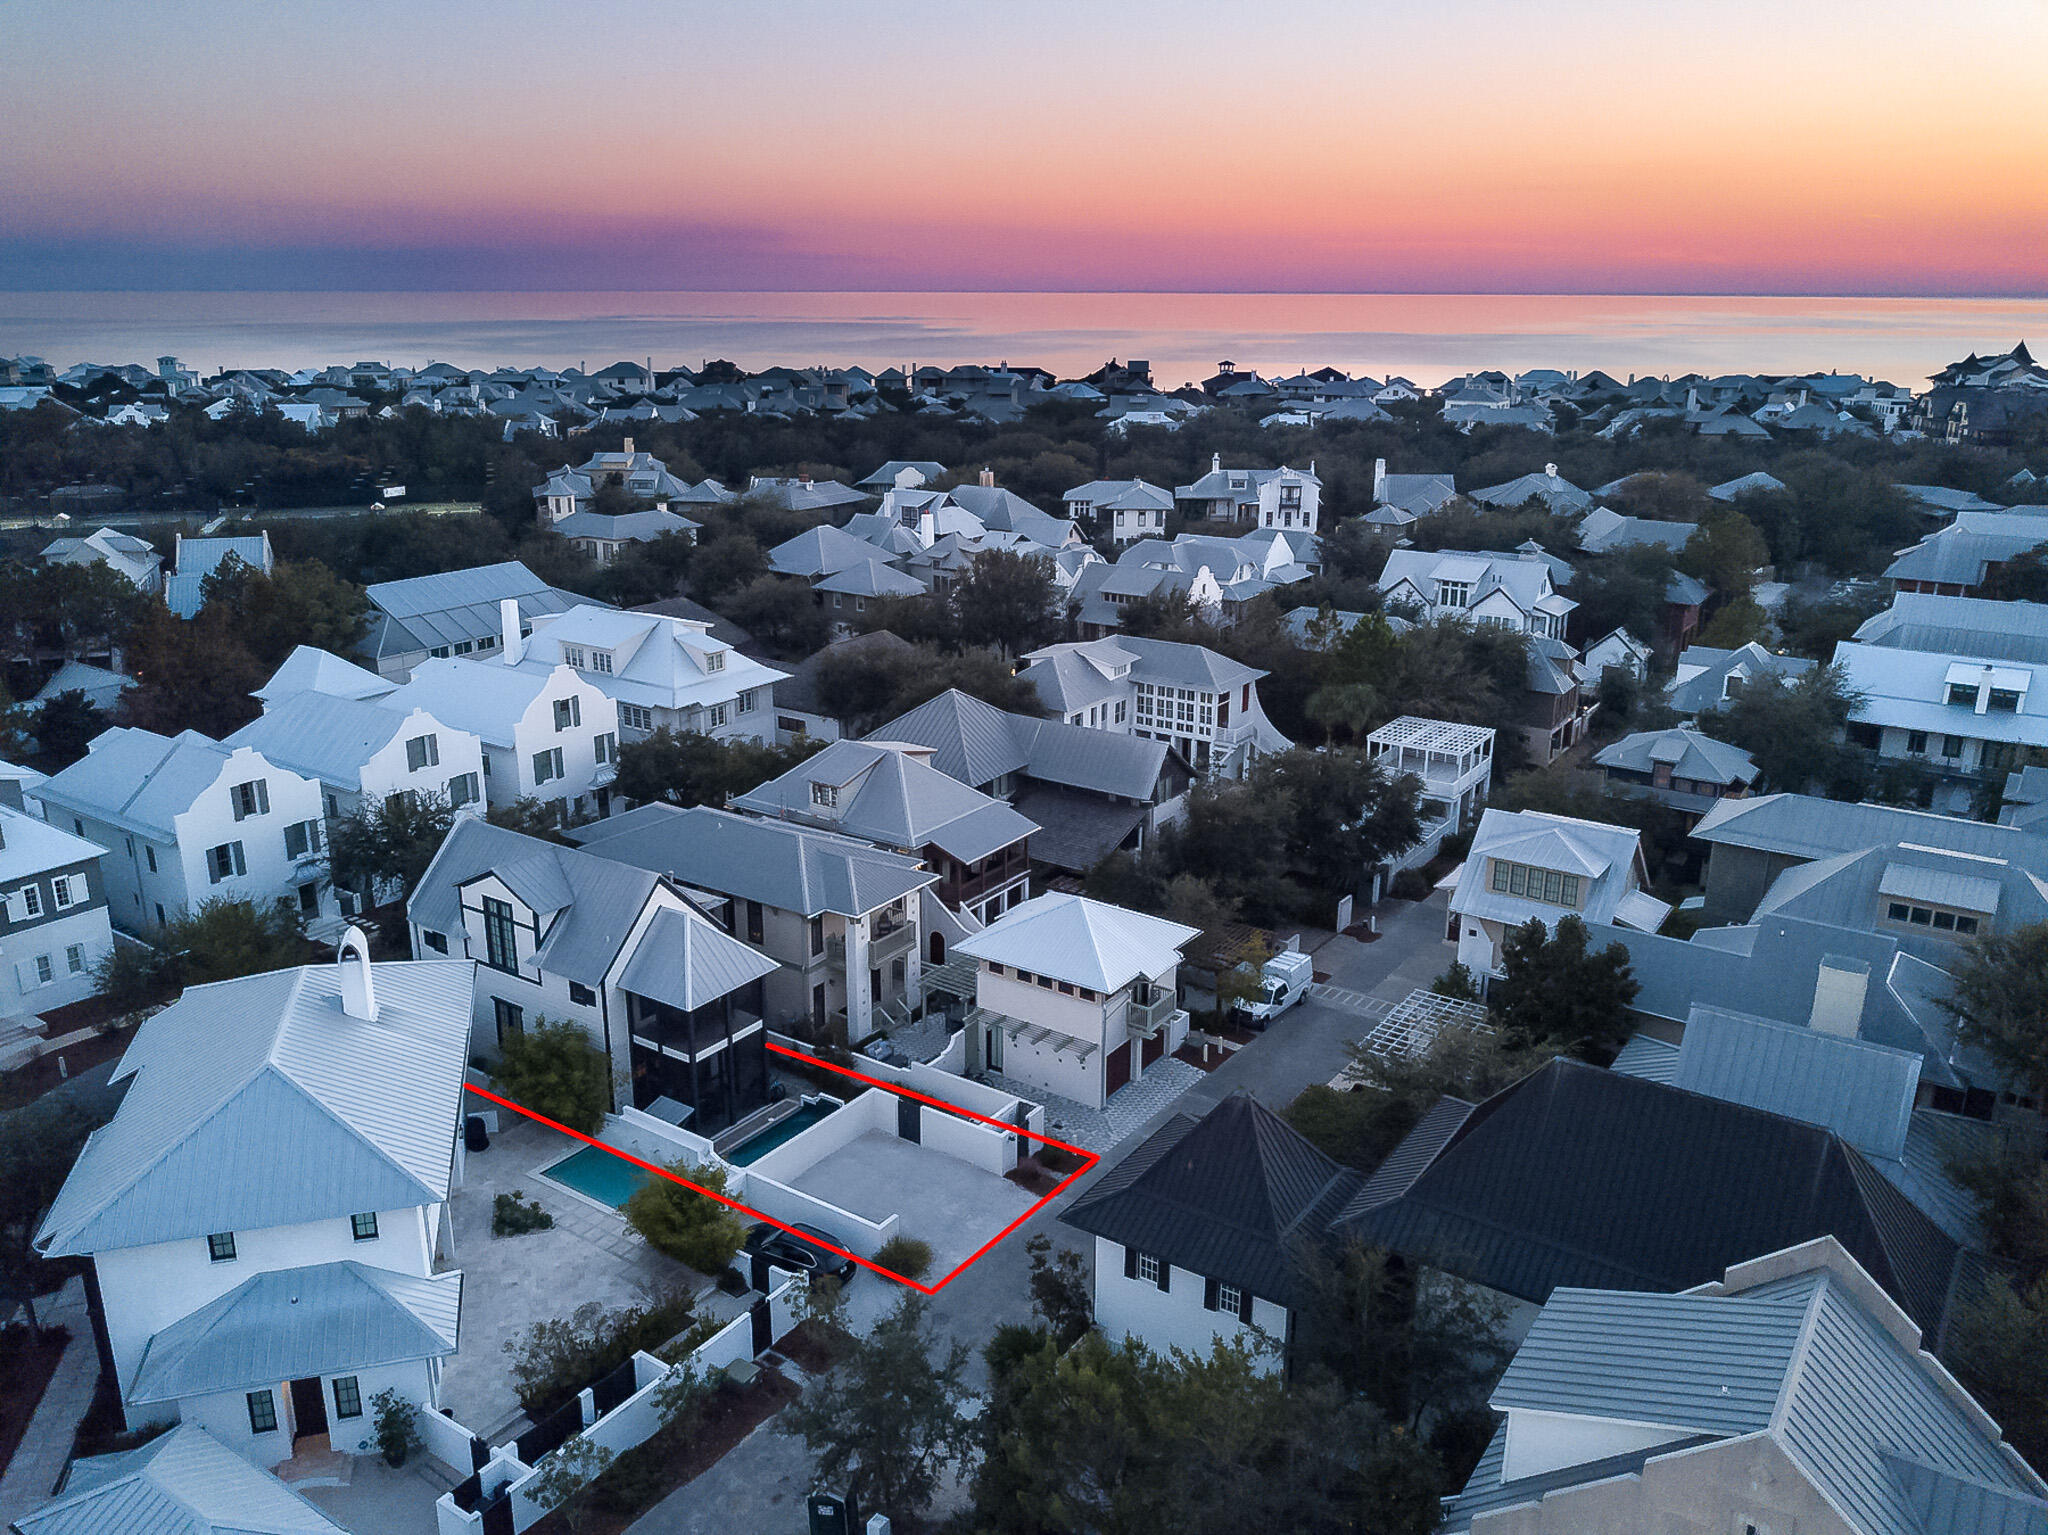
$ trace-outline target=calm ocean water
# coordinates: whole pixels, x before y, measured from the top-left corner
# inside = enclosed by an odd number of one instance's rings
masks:
[[[1225,357],[1269,376],[1327,364],[1373,375],[1400,373],[1427,384],[1476,367],[1602,369],[1612,373],[1856,371],[1911,385],[1970,350],[2003,350],[2024,336],[2048,343],[2048,300],[998,293],[60,293],[0,292],[0,355],[31,352],[63,367],[79,361],[124,362],[171,354],[206,372],[221,366],[285,367],[372,359],[392,364],[602,366],[625,357],[691,365],[723,355],[747,366],[1012,362],[1077,376],[1111,358],[1148,358],[1162,387],[1207,377]]]

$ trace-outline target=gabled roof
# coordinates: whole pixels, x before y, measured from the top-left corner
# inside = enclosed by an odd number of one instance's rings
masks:
[[[369,585],[366,593],[376,612],[369,632],[358,648],[373,658],[407,654],[499,633],[501,623],[499,603],[507,597],[516,600],[522,617],[528,621],[590,600],[552,587],[517,560]]]
[[[690,1013],[776,971],[776,962],[727,934],[693,908],[665,908],[656,912],[628,955],[618,983],[628,991]]]
[[[1706,1282],[1734,1263],[1826,1235],[1835,1236],[1922,1327],[1940,1328],[1959,1246],[1891,1184],[1866,1157],[1825,1129],[1669,1086],[1559,1058],[1478,1106],[1403,1192],[1379,1204],[1356,1201],[1340,1218],[1345,1231],[1476,1283],[1540,1303],[1560,1286],[1672,1291]]]
[[[460,889],[493,874],[539,914],[555,918],[545,926],[535,958],[539,969],[593,988],[602,984],[630,931],[660,881],[656,874],[575,848],[560,846],[490,824],[479,816],[461,816],[456,821],[407,904],[408,921],[424,929],[454,935],[464,932]]]
[[[938,876],[909,855],[887,851],[864,841],[784,821],[766,820],[705,806],[685,808],[650,803],[571,833],[588,852],[665,875],[682,885],[761,903],[811,918],[829,912],[857,918],[937,881]]]
[[[1890,607],[1865,621],[1852,636],[1858,643],[1897,649],[2048,664],[2048,604],[1898,592]]]
[[[360,1020],[342,1011],[337,966],[308,966],[190,987],[178,1002],[143,1023],[114,1077],[135,1079],[114,1119],[91,1137],[46,1218],[36,1244],[48,1256],[75,1254],[445,1201],[469,1039],[473,966],[466,959],[378,963],[374,970],[380,1017]]]
[[[769,550],[767,556],[769,568],[777,573],[800,576],[811,579],[836,573],[875,558],[876,545],[828,525],[809,529]]]
[[[1687,1021],[1671,1085],[1828,1129],[1872,1158],[1896,1159],[1902,1155],[1920,1076],[1920,1055],[1840,1035],[1705,1005],[1695,1005]]]
[[[430,729],[433,721],[409,708],[393,708],[382,703],[309,691],[292,694],[272,703],[266,712],[225,739],[226,747],[250,747],[262,753],[267,760],[325,784],[360,790],[362,765],[417,720],[423,729]]]
[[[21,1535],[110,1535],[147,1531],[149,1535],[346,1535],[344,1530],[298,1493],[221,1444],[195,1423],[182,1423],[136,1449],[73,1461],[63,1492],[14,1522]]]
[[[1146,802],[1155,794],[1170,748],[1165,742],[1008,713],[953,688],[874,730],[874,739],[912,742],[932,748],[932,764],[950,776],[978,788],[1017,770],[1040,782]]]
[[[1182,947],[1200,934],[1198,929],[1074,894],[1058,893],[1038,896],[1010,909],[986,928],[955,944],[955,952],[1110,993],[1141,977],[1155,976],[1178,964]]]
[[[1640,835],[1637,830],[1540,812],[1487,809],[1482,816],[1450,906],[1462,915],[1518,923],[1537,915],[1551,921],[1571,910],[1491,890],[1487,864],[1493,858],[1579,876],[1585,883],[1576,913],[1587,923],[1611,921],[1622,898],[1629,890],[1629,871],[1641,862]]]
[[[214,784],[228,765],[232,750],[191,730],[169,738],[135,727],[114,727],[94,739],[86,756],[38,785],[32,793],[47,803],[95,816],[160,841],[176,841],[175,817],[188,811],[198,796]]]
[[[407,682],[381,700],[387,707],[405,710],[420,709],[450,728],[467,731],[487,745],[509,747],[513,741],[513,727],[551,686],[554,667],[507,666],[501,653],[484,658],[464,657],[429,658],[414,668]]]
[[[1007,806],[940,772],[921,749],[872,741],[840,740],[778,777],[732,800],[733,808],[765,816],[799,820],[904,851],[936,846],[963,863],[971,863],[1029,835],[1033,825]],[[815,782],[839,788],[839,802],[833,814],[821,814],[811,792]]]
[[[1485,505],[1503,508],[1517,508],[1532,500],[1538,501],[1554,513],[1577,512],[1588,509],[1592,503],[1592,495],[1549,470],[1532,472],[1503,483],[1467,492],[1468,498]]]
[[[1759,772],[1747,751],[1689,728],[1676,727],[1664,730],[1639,732],[1620,738],[1595,754],[1593,760],[1602,767],[1647,774],[1659,767],[1669,767],[1672,777],[1719,784],[1744,786],[1754,783]]]
[[[1974,855],[2000,858],[2048,874],[2048,839],[2018,828],[1872,803],[1845,802],[1794,794],[1773,794],[1723,800],[1696,825],[1691,835],[1702,842],[1754,849],[1812,861],[1844,852],[1891,843],[1911,843]]]
[[[1749,680],[1767,674],[1794,681],[1820,663],[1806,658],[1775,654],[1752,642],[1730,651],[1698,646],[1689,647],[1680,654],[1676,676],[1667,689],[1667,702],[1680,714],[1692,716],[1718,708],[1725,700],[1727,681],[1732,675]]]
[[[1325,1225],[1362,1182],[1358,1174],[1326,1157],[1276,1115],[1241,1090],[1198,1119],[1185,1113],[1175,1116],[1083,1193],[1062,1217],[1069,1225],[1293,1309],[1307,1300],[1292,1244],[1320,1239]]]
[[[420,1277],[349,1260],[262,1272],[152,1335],[138,1363],[126,1397],[133,1404],[167,1402],[224,1391],[245,1391],[285,1380],[349,1373],[412,1360],[442,1357],[456,1352],[462,1278],[460,1271]]]

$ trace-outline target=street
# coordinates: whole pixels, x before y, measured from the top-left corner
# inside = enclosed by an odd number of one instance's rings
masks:
[[[1237,1052],[1115,1148],[1091,1177],[1098,1177],[1176,1112],[1201,1116],[1234,1091],[1245,1090],[1273,1109],[1282,1109],[1307,1086],[1328,1082],[1348,1062],[1348,1044],[1365,1034],[1385,1006],[1428,984],[1450,964],[1455,953],[1443,940],[1448,894],[1437,890],[1425,903],[1388,903],[1381,911],[1382,936],[1370,945],[1340,936],[1329,937],[1314,952],[1316,970],[1330,974],[1330,984],[1281,1017],[1257,1042]],[[809,1456],[800,1443],[777,1432],[771,1419],[716,1465],[656,1506],[630,1527],[634,1535],[726,1535],[737,1529],[765,1535],[799,1535],[805,1528],[804,1498],[809,1489]],[[942,1337],[964,1340],[976,1352],[967,1378],[978,1386],[986,1377],[978,1350],[999,1324],[1031,1321],[1026,1240],[1041,1231],[1059,1245],[1089,1252],[1081,1239],[1058,1222],[1059,1211],[1089,1185],[1083,1179],[939,1293],[932,1301],[932,1316]],[[864,1274],[848,1292],[849,1312],[857,1323],[894,1304],[893,1286]],[[1376,1001],[1364,1010],[1344,1004],[1344,992]]]

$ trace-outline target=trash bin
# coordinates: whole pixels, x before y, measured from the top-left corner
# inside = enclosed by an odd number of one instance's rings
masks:
[[[464,1141],[466,1151],[474,1153],[487,1150],[490,1143],[484,1120],[481,1115],[472,1114],[465,1117],[464,1126]]]

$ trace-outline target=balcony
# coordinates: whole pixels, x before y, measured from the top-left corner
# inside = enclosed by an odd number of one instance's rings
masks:
[[[878,924],[876,932],[870,936],[867,947],[867,963],[871,966],[879,966],[908,952],[916,943],[916,928],[906,920],[899,918],[885,925]],[[825,957],[828,968],[844,973],[846,966],[846,938],[842,935],[828,935],[825,940]]]
[[[1134,996],[1127,1005],[1126,1023],[1129,1034],[1151,1037],[1163,1028],[1178,1009],[1178,1001],[1174,991],[1164,988],[1153,988],[1150,1001],[1141,1002]]]

